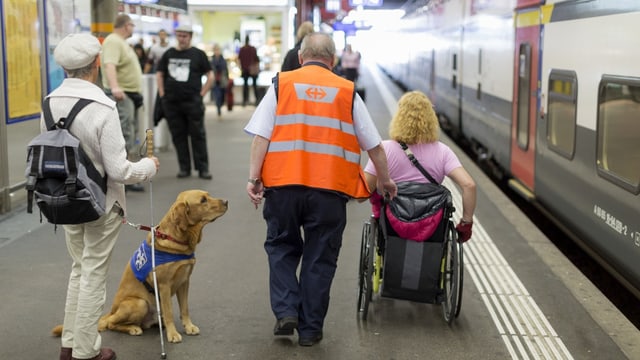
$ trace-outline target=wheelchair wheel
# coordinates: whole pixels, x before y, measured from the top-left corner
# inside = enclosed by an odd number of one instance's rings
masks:
[[[368,313],[369,303],[372,297],[372,278],[374,270],[374,263],[373,265],[375,250],[374,235],[373,231],[375,230],[371,220],[364,223],[361,242],[359,270],[359,282],[358,311],[362,319],[366,320]]]
[[[454,243],[458,249],[459,257],[459,277],[458,286],[457,303],[455,315],[456,319],[459,315],[461,310],[462,300],[463,287],[464,269],[464,256],[463,245],[462,243],[458,243],[457,238],[457,232],[456,235],[456,239]]]
[[[448,223],[447,235],[443,257],[441,271],[442,280],[441,285],[443,287],[445,299],[442,304],[443,308],[443,315],[446,322],[450,324],[460,313],[461,306],[462,288],[463,272],[462,245],[457,240],[457,234],[452,222]]]

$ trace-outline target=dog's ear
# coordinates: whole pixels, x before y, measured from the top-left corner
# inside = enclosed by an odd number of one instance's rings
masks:
[[[188,204],[181,202],[176,202],[171,209],[171,221],[177,229],[183,232],[187,230],[189,226],[189,222],[187,212],[188,214]]]

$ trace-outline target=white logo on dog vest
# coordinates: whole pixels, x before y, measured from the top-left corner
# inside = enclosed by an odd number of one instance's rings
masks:
[[[136,252],[134,256],[135,260],[134,261],[137,272],[138,271],[143,268],[148,261],[148,258],[144,249],[144,245],[141,245]]]

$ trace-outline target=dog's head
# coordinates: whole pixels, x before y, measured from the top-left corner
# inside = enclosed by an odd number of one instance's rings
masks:
[[[196,244],[200,242],[202,229],[207,224],[224,215],[228,207],[228,201],[210,196],[208,192],[200,190],[188,190],[180,193],[168,212],[160,223],[160,231],[166,233],[174,238],[188,243],[190,248],[194,250]]]

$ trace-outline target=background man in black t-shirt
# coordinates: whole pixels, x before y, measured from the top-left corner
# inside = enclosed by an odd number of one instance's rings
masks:
[[[204,115],[205,107],[203,101],[204,95],[209,93],[214,79],[212,68],[204,51],[191,46],[191,41],[193,33],[191,27],[182,25],[175,29],[175,35],[178,43],[176,47],[168,49],[163,55],[158,65],[156,74],[159,94],[177,154],[180,170],[176,177],[183,178],[191,176],[191,156],[189,146],[189,137],[191,141],[191,150],[193,157],[193,164],[201,179],[213,179],[209,169],[208,153],[206,135],[204,124]],[[204,74],[207,78],[206,83],[202,85],[201,79]]]

